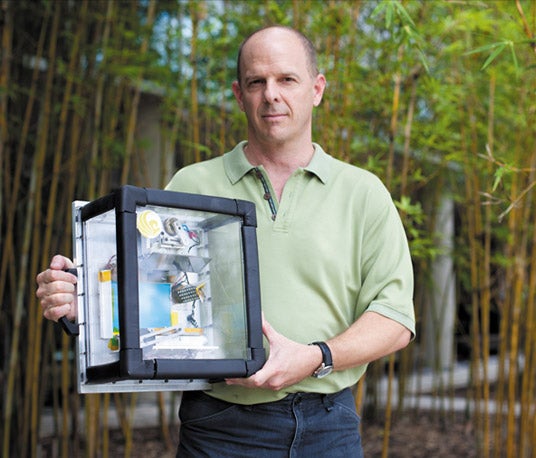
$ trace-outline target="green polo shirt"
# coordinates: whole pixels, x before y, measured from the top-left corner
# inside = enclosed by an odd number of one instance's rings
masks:
[[[246,159],[243,149],[245,141],[223,156],[188,166],[178,171],[167,186],[169,190],[249,200],[256,204],[262,307],[265,317],[275,330],[294,341],[306,344],[315,341],[327,340],[341,333],[366,311],[373,311],[397,321],[415,333],[415,323],[413,303],[413,271],[406,236],[397,211],[387,190],[376,176],[364,170],[331,157],[315,144],[315,153],[309,165],[295,171],[286,184],[280,202],[276,198],[268,177],[262,166],[255,168]],[[310,377],[297,384],[277,392],[261,389],[250,389],[217,383],[209,394],[230,402],[249,404],[278,400],[293,392],[331,393],[355,384],[367,369],[364,365],[352,369],[337,371],[322,379]]]

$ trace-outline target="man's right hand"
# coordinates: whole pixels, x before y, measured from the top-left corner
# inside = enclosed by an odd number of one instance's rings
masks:
[[[38,274],[36,278],[38,286],[36,293],[37,298],[40,300],[44,318],[57,322],[63,316],[72,321],[76,318],[76,292],[77,277],[74,275],[65,271],[67,269],[76,267],[70,259],[60,255],[56,255],[52,259],[48,269]]]

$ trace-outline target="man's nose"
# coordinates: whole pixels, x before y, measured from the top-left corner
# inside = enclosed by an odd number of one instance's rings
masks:
[[[264,97],[266,101],[266,102],[271,103],[278,101],[279,95],[279,89],[276,81],[267,80],[265,85],[264,92]]]

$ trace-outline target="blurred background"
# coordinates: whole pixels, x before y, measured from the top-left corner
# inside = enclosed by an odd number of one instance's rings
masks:
[[[276,23],[296,27],[312,39],[319,53],[319,65],[328,82],[323,102],[315,111],[314,139],[332,155],[378,174],[391,191],[408,233],[416,273],[417,338],[407,349],[373,364],[355,389],[357,406],[363,417],[363,440],[367,456],[430,456],[533,457],[536,451],[536,3],[531,0],[478,1],[192,0],[0,0],[1,65],[0,70],[0,367],[2,456],[174,456],[178,430],[177,409],[181,393],[107,394],[77,395],[74,344],[55,324],[43,321],[35,293],[35,277],[56,253],[71,254],[71,201],[96,199],[122,184],[162,188],[180,166],[223,154],[245,137],[245,121],[232,96],[238,45],[246,35],[262,26]]]

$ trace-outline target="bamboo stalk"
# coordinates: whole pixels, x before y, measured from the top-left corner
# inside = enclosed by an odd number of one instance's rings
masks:
[[[490,457],[490,445],[491,429],[489,409],[490,393],[490,383],[488,370],[489,364],[490,340],[490,324],[491,302],[490,280],[491,276],[491,240],[492,236],[491,231],[491,206],[484,206],[484,238],[483,257],[480,269],[481,308],[480,312],[482,341],[482,363],[483,381],[482,386],[483,390],[482,394],[483,424],[483,446],[482,451],[484,457]],[[494,144],[495,95],[496,78],[492,72],[489,84],[489,100],[487,141],[488,147],[493,152]],[[492,172],[488,165],[488,173]],[[491,192],[491,188],[487,191]]]
[[[355,390],[355,402],[356,410],[361,416],[363,412],[364,402],[365,390],[366,378],[366,374],[364,374],[357,384]]]
[[[62,415],[61,440],[62,456],[69,457],[77,454],[72,449],[71,444],[73,440],[75,444],[78,442],[78,431],[76,427],[76,422],[71,429],[72,418],[77,419],[79,412],[76,397],[71,396],[70,391],[73,385],[76,387],[77,383],[76,377],[72,377],[73,369],[70,359],[70,354],[73,348],[73,339],[62,333],[61,389],[62,397]],[[79,163],[80,155],[80,143],[82,135],[81,131],[82,129],[83,117],[75,111],[71,124],[71,132],[69,152],[67,162],[68,167],[67,182],[65,186],[65,201],[74,201],[75,188],[78,182],[77,175],[77,167]],[[71,250],[71,225],[67,224],[65,234],[60,252],[68,254]],[[79,100],[82,96],[82,85],[78,83],[75,97]],[[66,213],[66,216],[58,219],[62,220],[68,220],[69,211],[66,209],[61,213]]]
[[[53,229],[56,218],[56,211],[58,190],[61,179],[61,168],[64,162],[64,148],[67,132],[68,118],[75,73],[79,63],[79,54],[81,42],[85,28],[86,17],[88,9],[88,0],[84,0],[80,6],[79,22],[81,26],[76,28],[70,51],[69,61],[61,106],[59,116],[59,125],[53,157],[52,171],[46,215],[46,228],[41,247],[42,253],[42,267],[48,262]],[[69,403],[69,378],[64,375],[62,379],[62,394],[64,410],[62,430],[63,428],[62,449],[65,457],[68,456],[68,426],[67,407]],[[39,385],[39,370],[40,358],[36,357],[33,362],[33,366],[30,373],[35,375],[29,377],[32,383],[32,398],[38,400],[37,394]],[[34,402],[31,416],[32,444],[36,444],[38,440],[37,432],[38,416],[38,405]],[[63,366],[65,375],[69,372],[68,352],[64,345],[63,353],[64,357]],[[36,342],[40,341],[43,326],[36,326]],[[32,315],[41,317],[37,307],[33,311]]]
[[[33,246],[40,246],[39,240],[40,234],[33,229],[34,225],[39,226],[41,222],[41,213],[43,170],[44,163],[46,156],[46,146],[49,133],[49,126],[51,115],[51,98],[54,73],[53,68],[49,68],[46,76],[44,100],[40,118],[37,147],[32,168],[32,183],[30,189],[30,200],[28,205],[25,232],[25,247],[20,255],[22,260],[18,272],[26,272],[33,277],[32,273],[36,272],[37,256],[33,250],[31,260],[28,251],[30,242]],[[30,350],[26,363],[27,373],[31,373],[34,362],[38,357],[39,348],[37,344],[37,332],[40,322],[40,317],[28,316],[28,323],[26,344]],[[32,389],[32,379],[28,377],[24,388],[25,392],[24,407],[25,418],[33,419],[37,408],[37,400]],[[50,36],[51,39],[47,57],[53,61],[56,54],[56,39],[59,27],[60,7],[56,5]],[[34,457],[35,447],[35,432],[30,421],[25,421],[21,435],[26,439],[22,443],[23,450],[30,446],[30,452]],[[26,286],[26,275],[22,274],[17,289],[19,297],[17,307],[17,315],[22,313],[25,307],[24,298],[24,293]],[[15,325],[16,333],[11,348],[12,354],[18,354],[20,331],[20,318],[15,318]],[[30,302],[35,301],[31,297]]]
[[[403,151],[402,170],[400,180],[401,178],[401,186],[400,195],[405,197],[407,191],[407,187],[410,158],[410,153],[411,133],[417,95],[417,89],[418,73],[414,72],[409,76],[410,78],[411,91],[407,109],[406,122],[404,128],[404,144]]]
[[[340,21],[332,19],[329,25],[328,39],[330,44],[329,47],[330,49],[329,54],[334,66],[343,70],[341,67],[341,40]],[[342,76],[333,81],[334,85],[333,94],[338,96],[333,97],[333,102],[328,109],[328,113],[332,110],[336,112],[340,112],[343,96],[343,86],[344,80]],[[325,144],[332,145],[333,151],[341,151],[341,137],[340,132],[336,129],[325,129]],[[336,1],[330,0],[327,6],[328,16],[335,17],[341,14]],[[337,98],[340,98],[341,102],[337,101]]]
[[[61,427],[59,432],[60,438],[61,457],[67,458],[71,456],[69,448],[70,429],[69,418],[69,405],[70,407],[69,390],[71,378],[70,373],[71,367],[69,363],[70,337],[65,334],[62,334],[62,348],[61,352],[62,356],[61,365],[61,377],[60,384],[62,404],[62,408]]]
[[[109,421],[110,401],[110,397],[111,399],[110,393],[104,393],[102,396],[103,405],[102,432],[103,430],[102,439],[102,454],[103,458],[108,458],[109,454],[110,439],[109,428]]]
[[[529,192],[525,197],[522,205],[512,211],[519,239],[515,245],[515,259],[514,264],[517,277],[514,288],[513,313],[510,355],[509,366],[509,382],[508,423],[507,432],[513,436],[510,443],[507,441],[507,449],[511,456],[519,456],[523,451],[524,446],[523,439],[523,407],[521,407],[521,416],[517,416],[517,402],[526,398],[526,394],[520,393],[518,398],[518,386],[519,381],[523,382],[524,375],[519,364],[524,339],[532,340],[525,330],[531,313],[526,310],[532,306],[527,300],[527,279],[530,287],[530,277],[527,267],[530,262],[528,258],[529,248],[529,240],[534,239],[534,229],[522,222],[530,221],[533,208],[533,192]],[[518,162],[522,162],[524,158],[524,148],[516,141],[516,154]],[[535,180],[536,169],[531,169],[528,182]],[[531,347],[525,347],[529,351],[523,355],[530,361]],[[532,162],[536,164],[536,150],[532,154]],[[527,187],[524,181],[522,186]]]
[[[4,411],[4,426],[3,449],[2,456],[6,457],[10,456],[11,432],[13,405],[15,398],[15,381],[20,375],[18,365],[19,365],[21,326],[24,307],[24,293],[26,281],[25,275],[20,275],[17,286],[16,303],[15,313],[13,323],[13,332],[11,342],[11,353],[9,359],[9,368],[6,386],[6,393]],[[24,228],[22,250],[19,254],[20,268],[26,271],[28,267],[28,262],[32,233],[32,216],[35,206],[34,202],[30,201],[26,209],[27,223]],[[37,171],[35,167],[32,171],[31,190],[35,190]],[[21,443],[24,452],[28,440]],[[21,433],[27,437],[26,427]]]
[[[102,130],[104,129],[102,117],[102,112],[104,100],[105,80],[106,80],[104,71],[99,71],[96,84],[93,118],[93,134],[91,138],[90,166],[88,172],[88,189],[89,187],[88,198],[91,199],[97,197],[96,186],[97,176],[97,162],[100,142],[104,136]],[[102,66],[106,66],[107,58],[108,45],[111,32],[111,26],[115,11],[114,8],[115,2],[112,0],[108,0],[106,6],[106,14],[104,22],[104,26],[101,39],[95,38],[95,42],[100,42],[102,50]]]
[[[197,63],[198,31],[200,18],[198,12],[199,5],[195,1],[190,0],[189,5],[189,9],[191,13],[192,28],[190,61],[192,72],[190,92],[191,96],[190,100],[191,122],[191,142],[193,146],[193,162],[200,162],[200,131],[199,108],[198,101],[199,97],[198,92],[198,61]]]
[[[343,96],[343,103],[341,116],[345,119],[351,118],[352,110],[356,110],[355,102],[352,104],[352,98],[347,96],[354,91],[355,82],[352,77],[351,68],[355,58],[354,50],[358,49],[357,37],[357,33],[350,33],[349,39],[350,41],[346,54],[345,63],[343,70],[344,73],[341,79],[344,83],[341,93]],[[342,139],[341,150],[350,155],[352,139],[355,137],[354,129],[352,125],[347,126],[347,132],[346,137]],[[353,24],[357,24],[361,13],[361,0],[358,0],[351,3],[350,10],[351,21]]]
[[[530,221],[530,213],[532,209],[532,252],[530,258],[532,264],[528,276],[528,287],[526,305],[526,311],[523,322],[525,326],[525,344],[524,348],[525,364],[522,377],[521,392],[521,418],[519,450],[520,455],[529,457],[531,453],[534,453],[536,433],[535,409],[536,401],[536,318],[536,245],[536,212],[531,204],[534,200],[532,192],[527,198],[528,202],[526,206],[527,210],[524,220]],[[535,34],[530,28],[520,1],[516,0],[515,4],[522,22],[526,36],[530,39],[529,44],[536,54],[536,45],[533,39]],[[530,162],[531,166],[527,189],[531,189],[536,181],[536,149],[532,149]],[[531,122],[527,125],[534,125],[534,110],[530,108],[530,113]],[[533,20],[536,13],[536,9],[533,4]]]
[[[2,29],[1,37],[2,55],[0,61],[0,86],[3,90],[0,96],[0,183],[7,183],[8,187],[0,186],[0,226],[3,222],[4,210],[4,193],[10,189],[10,174],[3,172],[10,170],[9,163],[10,157],[9,150],[8,107],[8,89],[10,85],[11,64],[13,41],[13,12],[8,1],[4,0],[0,3],[0,10],[4,22],[8,23]],[[2,235],[0,232],[0,245],[2,242]],[[4,163],[6,166],[4,170]]]
[[[13,40],[13,11],[8,0],[3,0],[0,4],[0,10],[2,13],[3,19],[1,39],[2,53],[0,64],[0,88],[2,88],[2,93],[0,93],[0,183],[5,183],[7,186],[0,186],[0,227],[3,227],[4,207],[4,194],[8,197],[11,189],[12,189],[11,178],[10,156],[9,139],[10,138],[8,124],[9,117],[8,102],[8,96],[10,85],[10,80]],[[3,246],[2,233],[0,231],[0,246]],[[3,297],[2,293],[3,287],[0,285],[0,297]],[[0,284],[4,276],[0,275]],[[5,168],[2,166],[6,164]]]
[[[39,68],[36,64],[32,71],[31,83],[28,96],[23,123],[19,137],[16,157],[16,161],[13,173],[6,173],[5,176],[12,179],[11,183],[6,188],[6,202],[8,202],[6,210],[6,229],[5,233],[6,239],[2,246],[2,263],[0,269],[0,297],[4,297],[5,285],[7,278],[7,269],[12,265],[13,259],[14,236],[17,232],[13,230],[15,222],[15,218],[16,204],[19,197],[19,192],[21,184],[21,178],[25,156],[24,153],[28,139],[29,130],[38,86]],[[39,59],[42,57],[50,13],[49,9],[45,9],[39,37],[36,48],[36,58]],[[12,20],[7,20],[6,25],[3,30],[2,48],[6,50],[4,56],[6,60],[9,56],[10,48],[8,44],[9,40],[10,28],[13,22]],[[6,7],[6,20],[12,13],[12,9],[8,7],[13,4],[6,0],[4,0],[2,5]],[[8,74],[9,69],[3,59],[1,75]],[[0,87],[7,87],[7,82],[0,84]],[[6,132],[1,136],[5,139]]]
[[[316,121],[321,125],[327,122],[329,118],[329,113],[331,113],[333,108],[333,103],[331,97],[323,97],[322,104],[322,109],[317,113],[317,117]],[[323,37],[324,41],[325,53],[326,56],[332,56],[334,52],[333,50],[334,44],[333,36],[330,32],[327,36]],[[328,144],[330,138],[329,133],[327,129],[322,129],[319,134],[319,140],[321,144]]]
[[[130,395],[130,403],[127,415],[125,417],[126,422],[124,430],[125,438],[125,458],[129,458],[132,452],[133,431],[132,427],[134,420],[136,408],[137,398],[138,400],[138,393],[135,392]]]
[[[144,73],[140,70],[134,84],[132,99],[127,127],[127,135],[125,147],[125,156],[121,176],[121,184],[126,184],[129,178],[130,162],[133,152],[139,103],[141,95],[141,89],[140,85]],[[156,0],[150,0],[148,4],[147,13],[147,28],[149,29],[152,25],[154,21],[156,8]],[[146,54],[149,46],[149,40],[147,36],[144,36],[140,48],[141,55]]]
[[[113,167],[113,158],[114,152],[111,146],[111,142],[116,139],[119,122],[119,117],[120,107],[126,97],[125,94],[127,90],[126,83],[123,78],[116,87],[114,83],[108,87],[106,98],[113,101],[108,106],[106,111],[109,115],[104,126],[103,144],[101,156],[101,160],[103,165],[102,173],[100,174],[98,182],[94,182],[95,186],[94,192],[91,188],[89,198],[96,197],[106,194],[109,191],[110,185],[109,181],[110,177],[110,172]]]
[[[518,257],[515,261],[515,282],[513,286],[514,294],[514,298],[512,314],[510,341],[510,347],[508,371],[508,407],[507,422],[506,445],[506,456],[510,458],[517,458],[517,446],[515,420],[516,400],[518,368],[517,360],[518,356],[519,337],[519,330],[523,293],[525,278],[522,258]]]
[[[156,397],[159,413],[160,429],[161,427],[162,436],[167,449],[170,450],[173,448],[173,443],[170,434],[170,427],[166,413],[166,400],[164,394],[161,392],[156,393]]]
[[[86,457],[89,458],[97,457],[100,445],[99,422],[99,414],[101,402],[101,394],[85,394],[85,410],[86,432]]]
[[[506,384],[506,362],[509,349],[509,333],[511,317],[511,308],[509,305],[513,299],[512,288],[507,288],[505,292],[505,298],[500,309],[501,313],[501,317],[499,333],[498,376],[495,402],[497,407],[494,426],[494,457],[497,458],[504,455],[502,453],[504,442],[502,435],[503,427],[503,413]],[[513,271],[512,266],[508,265],[505,272],[505,284],[512,285],[515,278]],[[514,255],[514,247],[515,241],[511,241],[505,248],[505,255],[507,259],[512,259]],[[509,216],[508,221],[508,226],[510,233],[515,234],[515,220]],[[517,182],[514,176],[511,192],[515,194],[517,189]]]
[[[226,139],[227,131],[226,127],[227,121],[227,112],[224,94],[222,90],[221,95],[219,115],[219,136],[218,134],[219,141],[219,145],[218,151],[220,155],[224,154],[226,150]],[[225,42],[228,35],[228,31],[227,22],[224,22],[222,33]],[[224,87],[226,83],[226,73],[224,69],[221,72],[220,84]],[[223,6],[225,12],[227,0],[223,0]],[[225,48],[225,54],[229,54],[228,47],[227,45]],[[295,2],[293,2],[293,11],[295,7]]]
[[[400,97],[402,78],[398,69],[394,75],[394,84],[392,100],[391,115],[389,134],[390,134],[389,148],[386,173],[386,184],[389,189],[392,180],[394,163],[395,149],[395,138],[397,137]],[[397,53],[397,64],[401,61],[404,53],[404,49],[403,45],[400,45]]]
[[[529,436],[532,430],[531,423],[534,423],[534,410],[536,405],[535,388],[536,369],[535,364],[536,358],[535,353],[536,343],[536,339],[534,335],[536,332],[535,320],[536,310],[536,268],[533,266],[528,276],[528,285],[526,306],[522,322],[524,330],[523,334],[525,342],[522,354],[525,356],[525,362],[521,379],[520,400],[521,414],[520,412],[519,445],[518,451],[520,456],[524,456],[529,457],[533,446],[534,436]],[[536,240],[536,231],[533,231],[532,242],[532,260],[536,259],[536,248],[534,243]],[[536,213],[533,217],[533,221],[536,220]]]
[[[463,107],[463,101],[459,106],[461,149],[463,154],[464,180],[465,184],[464,188],[466,205],[465,216],[467,227],[467,236],[469,248],[470,264],[469,268],[471,287],[471,367],[471,384],[469,388],[469,392],[476,406],[473,414],[477,432],[481,431],[482,420],[479,408],[482,390],[482,385],[480,377],[481,345],[480,336],[479,309],[480,300],[479,295],[479,269],[480,249],[478,242],[482,233],[479,192],[480,187],[477,173],[473,168],[471,158],[476,157],[475,125],[474,120],[473,105],[470,99],[464,102],[468,105]],[[465,126],[466,122],[469,127],[469,132]]]
[[[525,33],[529,39],[530,39],[529,44],[532,48],[535,54],[536,52],[536,44],[533,39],[534,38],[534,34],[531,30],[527,20],[521,3],[520,0],[515,0],[516,7],[522,21]]]
[[[5,224],[12,229],[15,209],[13,203],[14,195],[9,193],[12,188],[11,177],[10,150],[9,146],[10,135],[8,125],[9,121],[8,94],[11,86],[10,81],[13,39],[13,13],[12,4],[6,0],[3,0],[0,5],[3,21],[3,25],[1,34],[2,54],[0,65],[0,114],[0,228],[3,228]],[[8,456],[11,439],[11,424],[12,420],[11,413],[14,409],[14,391],[13,382],[16,375],[9,370],[5,387],[2,391],[4,405],[0,410],[3,414],[3,420],[0,429],[2,440],[2,456]],[[6,246],[11,243],[12,235],[8,229],[5,242],[3,238],[3,231],[0,229],[0,244],[2,251],[0,273],[0,297],[4,298],[4,287],[8,280],[8,272],[7,268],[8,262],[13,262],[12,250]],[[4,218],[4,202],[9,202],[5,213],[7,213],[6,222]],[[19,362],[14,359],[9,361],[11,369]],[[20,170],[13,180],[18,183],[20,179]],[[10,286],[15,287],[12,273]],[[5,338],[7,342],[9,336],[6,332]]]
[[[171,125],[165,130],[163,154],[161,156],[161,168],[160,187],[164,187],[172,176],[173,171],[170,169],[169,164],[174,162],[176,146],[183,117],[183,108],[180,102],[184,96],[183,91],[182,74],[182,62],[179,55],[177,64],[179,77],[175,84],[176,88],[172,89],[172,99],[171,106],[175,107],[171,111]],[[180,3],[177,9],[177,22],[181,23],[182,13]],[[179,28],[177,41],[182,43],[182,29]]]
[[[384,429],[382,449],[382,458],[387,458],[389,453],[389,444],[391,432],[392,420],[392,397],[394,374],[394,365],[395,361],[394,354],[390,354],[388,358],[388,384],[387,397]]]
[[[533,442],[535,435],[530,436],[534,428],[531,424],[536,424],[534,417],[534,411],[536,404],[536,381],[536,298],[536,230],[532,230],[532,251],[530,257],[532,264],[528,276],[527,304],[525,316],[523,321],[525,325],[525,344],[523,353],[525,357],[525,366],[523,372],[521,386],[521,417],[520,440],[519,451],[521,456],[530,456],[531,448],[535,446]],[[536,210],[535,212],[532,204],[525,207],[532,210],[532,227],[536,229]],[[531,162],[535,171],[536,169],[536,148],[532,154]],[[531,172],[529,178],[531,182],[536,180],[536,172]],[[530,202],[534,202],[533,198]]]

